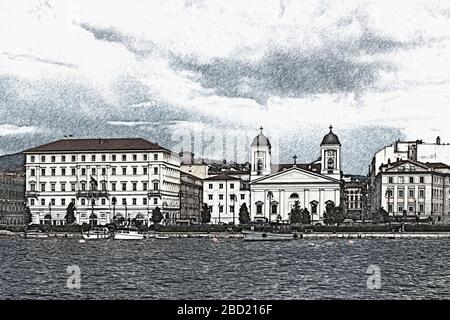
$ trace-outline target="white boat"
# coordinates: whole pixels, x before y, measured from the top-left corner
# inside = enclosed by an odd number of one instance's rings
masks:
[[[139,232],[137,228],[121,228],[114,231],[114,239],[117,240],[140,240],[144,239],[144,235],[140,233]]]
[[[156,234],[155,239],[169,239],[169,236],[161,235],[157,235]]]
[[[32,231],[28,231],[24,233],[25,238],[47,238],[49,237],[48,233],[43,232],[39,230],[30,230]]]
[[[109,239],[111,236],[111,234],[107,227],[93,227],[86,231],[82,231],[82,237],[86,240],[92,240]]]
[[[277,233],[267,232],[247,231],[242,231],[242,233],[244,237],[244,241],[288,241],[296,239],[296,234],[292,233]]]

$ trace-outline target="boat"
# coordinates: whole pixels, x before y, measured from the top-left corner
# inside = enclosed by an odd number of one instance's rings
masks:
[[[292,240],[297,239],[297,235],[294,233],[279,233],[269,232],[247,231],[242,231],[242,233],[244,237],[244,241],[288,241]]]
[[[24,233],[24,237],[27,238],[47,238],[49,237],[48,233],[46,233],[40,230],[30,230],[32,231],[27,231]]]
[[[137,228],[129,227],[125,227],[123,228],[119,228],[115,230],[113,239],[118,240],[140,240],[144,239],[144,235],[140,233],[139,232]]]
[[[156,234],[155,239],[169,239],[169,236],[163,235],[157,235]]]
[[[82,230],[82,235],[83,239],[88,240],[93,240],[108,239],[111,237],[111,233],[107,227],[95,226],[86,231]]]

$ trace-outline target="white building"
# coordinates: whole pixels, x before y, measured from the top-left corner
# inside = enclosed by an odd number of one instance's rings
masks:
[[[127,139],[63,139],[23,151],[26,155],[26,197],[33,216],[33,223],[60,225],[65,224],[66,209],[71,201],[75,204],[77,224],[89,223],[91,218],[95,223],[102,224],[110,223],[114,219],[136,219],[137,223],[148,224],[153,210],[159,206],[167,223],[174,222],[180,211],[179,195],[180,187],[180,160],[178,155],[158,145],[139,138]]]
[[[376,208],[383,208],[392,216],[427,218],[429,217],[438,222],[444,221],[444,218],[450,214],[450,166],[440,163],[426,163],[409,160],[401,160],[388,164],[382,165],[378,174],[375,179],[375,185],[374,200]]]
[[[289,214],[296,203],[302,208],[307,208],[311,214],[313,222],[323,222],[323,214],[328,201],[340,206],[342,189],[341,174],[341,145],[338,138],[332,131],[330,126],[330,132],[324,137],[320,147],[321,157],[318,161],[306,164],[297,164],[295,160],[292,164],[272,164],[271,144],[269,140],[262,132],[255,137],[250,147],[250,167],[249,171],[230,170],[204,179],[204,201],[210,208],[212,222],[238,223],[239,209],[242,204],[246,203],[252,220],[265,220],[270,222],[289,219]],[[237,199],[235,204],[232,199]]]

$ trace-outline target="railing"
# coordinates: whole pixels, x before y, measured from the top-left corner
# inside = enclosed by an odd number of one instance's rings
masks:
[[[37,198],[39,196],[39,192],[37,191],[26,191],[25,193],[25,197],[26,197],[33,198],[31,197]]]
[[[109,197],[109,192],[105,190],[98,190],[96,191],[78,191],[76,195],[77,198],[84,198],[99,197],[97,198],[105,197]]]
[[[155,196],[159,196],[160,198],[161,194],[161,190],[149,190],[148,192],[148,196],[150,197]]]

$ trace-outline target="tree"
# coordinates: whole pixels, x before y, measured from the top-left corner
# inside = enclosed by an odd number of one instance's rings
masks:
[[[381,207],[377,211],[372,214],[372,219],[374,223],[385,223],[389,221],[389,214],[385,209]]]
[[[304,208],[301,212],[301,217],[300,217],[302,225],[303,224],[307,224],[309,225],[311,221],[311,216],[307,208]]]
[[[342,222],[345,218],[345,213],[344,209],[340,206],[335,206],[334,202],[329,202],[326,204],[326,208],[324,214],[324,223],[327,225],[334,225]]]
[[[202,224],[209,223],[211,219],[211,214],[208,206],[205,202],[202,206],[201,217],[201,222]]]
[[[159,223],[163,220],[163,216],[159,207],[157,207],[153,210],[151,219],[154,224],[158,224]]]
[[[239,213],[239,223],[242,224],[246,224],[250,223],[250,217],[248,209],[246,203],[243,203],[240,208]]]
[[[70,225],[74,223],[76,219],[75,218],[75,206],[73,202],[71,201],[68,206],[66,210],[66,217],[65,215],[66,222],[69,226]]]
[[[295,207],[291,209],[290,216],[290,220],[291,224],[300,223],[301,223],[302,218],[300,206],[299,205],[297,201],[294,206]]]
[[[29,207],[27,206],[25,210],[24,221],[25,225],[29,225],[32,221],[32,215]]]

